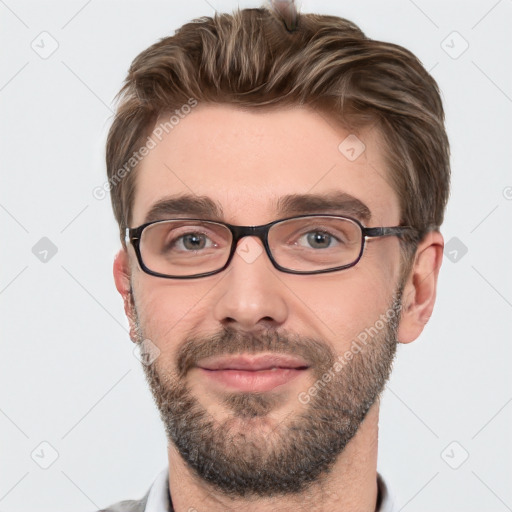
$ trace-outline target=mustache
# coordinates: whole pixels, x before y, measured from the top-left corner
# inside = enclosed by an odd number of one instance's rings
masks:
[[[280,331],[245,332],[228,328],[224,328],[223,330],[208,336],[194,337],[187,337],[177,350],[176,361],[178,376],[183,378],[190,369],[198,365],[201,360],[208,357],[241,354],[275,353],[299,356],[306,360],[309,366],[318,371],[323,367],[328,367],[333,365],[335,361],[335,353],[327,344],[306,336],[301,336]]]

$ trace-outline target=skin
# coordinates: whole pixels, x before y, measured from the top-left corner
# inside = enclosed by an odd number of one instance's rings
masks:
[[[364,153],[352,163],[337,148],[349,133],[317,112],[299,107],[262,112],[241,110],[227,105],[199,105],[170,132],[144,159],[137,170],[136,192],[131,227],[141,225],[149,209],[158,200],[170,194],[184,193],[208,196],[222,205],[225,222],[242,225],[259,225],[278,219],[274,206],[275,199],[288,194],[346,192],[361,200],[371,209],[372,217],[369,226],[395,226],[401,221],[398,196],[388,182],[383,149],[377,130],[369,128],[357,134],[366,146]],[[353,268],[335,273],[302,276],[282,273],[275,269],[264,253],[250,264],[236,254],[228,270],[216,275],[192,280],[171,280],[150,276],[139,269],[132,246],[120,250],[115,259],[114,272],[116,287],[123,298],[133,340],[137,339],[137,326],[130,288],[144,335],[155,343],[161,351],[158,361],[160,370],[173,367],[176,348],[188,335],[205,336],[224,327],[256,333],[264,329],[280,329],[321,340],[338,355],[350,349],[350,341],[366,328],[372,326],[389,305],[400,278],[400,251],[397,236],[370,240],[360,262]],[[172,443],[168,447],[172,500],[176,512],[186,511],[193,505],[197,510],[220,511],[228,510],[271,511],[277,510],[374,511],[377,497],[376,469],[377,465],[379,400],[372,405],[355,435],[338,457],[332,470],[317,485],[300,495],[253,499],[233,499],[213,490],[192,474]],[[401,317],[397,335],[399,343],[409,343],[420,335],[432,312],[435,300],[437,279],[442,260],[443,238],[439,232],[431,232],[419,245],[404,287]],[[221,404],[221,391],[213,390],[199,372],[190,371],[186,379],[195,396],[218,422],[227,419],[232,412]],[[307,372],[287,384],[281,405],[270,416],[271,424],[299,412],[301,405],[296,397],[315,383],[312,374]]]

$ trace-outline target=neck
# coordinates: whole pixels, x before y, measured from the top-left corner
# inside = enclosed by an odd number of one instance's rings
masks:
[[[176,450],[173,444],[169,443],[168,455],[169,461],[169,483],[174,512],[204,511],[213,512],[243,510],[249,512],[262,512],[307,510],[313,512],[375,512],[378,493],[377,480],[378,425],[379,405],[377,400],[361,424],[359,430],[339,456],[331,471],[300,494],[276,496],[269,498],[262,497],[248,498],[234,498],[226,496],[193,474]]]

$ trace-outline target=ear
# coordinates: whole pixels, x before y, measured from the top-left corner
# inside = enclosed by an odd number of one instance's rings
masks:
[[[439,271],[442,263],[444,243],[442,235],[437,230],[428,233],[418,245],[412,266],[404,286],[400,324],[398,330],[398,342],[407,343],[414,341],[421,334],[433,311],[436,295],[436,290]]]
[[[116,254],[113,265],[113,274],[116,287],[123,299],[125,313],[128,319],[130,328],[130,337],[133,342],[137,342],[136,329],[136,321],[135,308],[131,284],[131,272],[129,258],[126,248],[123,248]]]

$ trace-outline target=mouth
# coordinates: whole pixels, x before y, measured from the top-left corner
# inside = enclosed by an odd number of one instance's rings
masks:
[[[198,366],[202,375],[223,388],[235,389],[239,391],[249,391],[258,392],[269,391],[279,386],[285,385],[298,376],[305,373],[309,368],[308,363],[301,358],[280,354],[254,356],[250,355],[241,355],[225,357],[213,357],[202,360]]]
[[[307,369],[309,366],[306,361],[298,357],[281,354],[265,355],[256,356],[246,355],[240,355],[225,357],[212,357],[204,359],[198,366],[203,369],[212,371],[227,370],[254,371],[259,371],[277,369]]]

